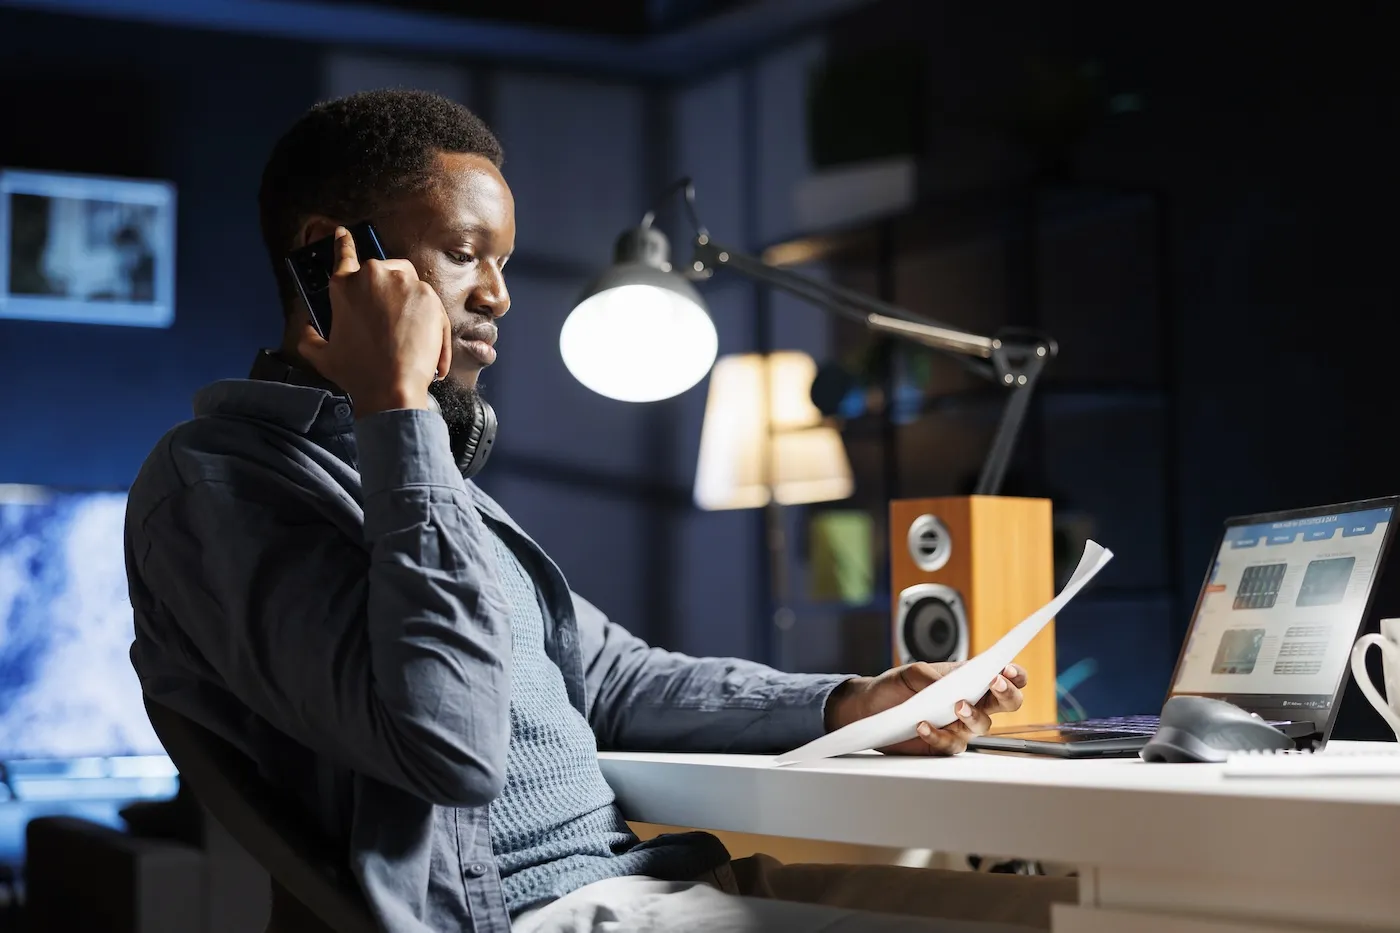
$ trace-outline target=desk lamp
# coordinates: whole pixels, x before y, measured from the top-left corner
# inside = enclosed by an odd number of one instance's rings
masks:
[[[683,177],[662,195],[667,199],[679,191],[693,232],[692,257],[679,271],[672,266],[669,239],[654,226],[655,208],[616,240],[613,265],[585,288],[561,330],[560,349],[565,366],[581,383],[602,395],[627,402],[653,401],[675,396],[697,384],[715,364],[718,342],[713,320],[693,283],[725,269],[798,297],[830,313],[855,320],[869,330],[920,344],[957,358],[975,372],[1006,389],[1009,395],[972,495],[890,502],[890,549],[894,661],[964,659],[985,649],[1017,622],[1053,598],[1053,540],[1049,500],[998,497],[1037,379],[1059,348],[1051,337],[1029,330],[1009,327],[989,336],[965,332],[852,290],[787,270],[715,241],[698,219],[692,180]],[[1054,630],[1050,624],[1017,660],[1028,668],[1030,683],[1021,712],[1002,719],[1008,723],[1056,721]],[[697,497],[702,503],[703,468],[697,478]]]
[[[973,495],[992,496],[1000,489],[1038,377],[1046,363],[1057,355],[1057,342],[1040,333],[1009,327],[991,336],[974,334],[928,319],[855,291],[772,265],[758,258],[714,241],[696,216],[694,186],[688,178],[676,182],[665,195],[683,192],[686,213],[694,230],[692,259],[678,272],[671,264],[669,238],[654,226],[655,210],[646,212],[639,226],[623,233],[616,242],[613,265],[586,287],[561,329],[560,350],[565,366],[583,385],[607,397],[630,402],[654,401],[676,396],[697,384],[714,366],[718,345],[716,329],[702,297],[692,284],[725,269],[794,295],[831,313],[857,321],[871,331],[911,341],[960,358],[979,375],[1007,388],[1009,396]]]

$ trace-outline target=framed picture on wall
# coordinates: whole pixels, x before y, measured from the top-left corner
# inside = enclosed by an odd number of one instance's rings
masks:
[[[170,182],[30,171],[0,170],[0,318],[126,326],[169,327],[174,318],[176,188]]]

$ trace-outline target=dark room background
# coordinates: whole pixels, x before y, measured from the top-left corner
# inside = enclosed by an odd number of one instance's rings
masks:
[[[1076,695],[1093,715],[1142,712],[1158,705],[1220,524],[1226,516],[1394,493],[1400,486],[1390,449],[1397,292],[1390,256],[1397,205],[1392,5],[1359,3],[1321,7],[1244,4],[1133,8],[1093,2],[970,4],[880,0],[680,75],[650,78],[548,64],[511,49],[468,56],[104,19],[0,6],[0,165],[171,179],[179,189],[176,321],[168,331],[0,321],[0,482],[124,488],[159,435],[188,414],[192,392],[214,379],[244,375],[256,349],[276,341],[281,323],[258,230],[255,197],[264,157],[279,134],[315,100],[366,87],[406,84],[440,90],[480,111],[501,136],[520,221],[509,281],[515,305],[502,324],[501,359],[484,381],[503,423],[499,447],[482,482],[555,557],[575,588],[637,634],[678,651],[770,658],[761,515],[699,512],[691,501],[705,384],[670,402],[631,406],[592,395],[569,376],[558,355],[558,330],[576,295],[671,177],[693,175],[703,218],[717,238],[758,252],[811,235],[794,214],[793,191],[815,172],[812,125],[859,141],[873,130],[856,95],[812,99],[813,75],[878,58],[911,62],[918,93],[890,93],[884,112],[907,117],[923,196],[894,223],[869,227],[884,251],[837,250],[803,266],[974,330],[1034,321],[1062,345],[1012,477],[1019,490],[1048,496],[1119,555],[1097,590],[1058,620],[1060,667],[1095,662]],[[821,313],[733,278],[706,285],[725,354],[768,344],[828,359],[844,353],[849,336]],[[982,455],[994,408],[939,406],[900,430],[899,495],[955,494]],[[779,660],[798,670],[867,668],[888,657],[887,604],[878,597],[865,607],[802,604]],[[865,502],[880,471],[855,423],[846,432]],[[1379,720],[1350,694],[1337,735],[1377,734]],[[791,538],[801,543],[812,508],[788,513]],[[949,391],[966,389],[956,376],[934,374]]]

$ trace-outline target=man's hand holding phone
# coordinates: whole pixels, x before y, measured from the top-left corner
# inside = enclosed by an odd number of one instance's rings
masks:
[[[353,239],[346,227],[335,228],[334,267],[329,286],[335,324],[328,341],[307,326],[297,351],[325,377],[344,389],[353,399],[356,417],[393,409],[428,408],[428,388],[439,374],[445,375],[450,368],[452,342],[449,318],[436,292],[420,278],[410,261],[398,259],[369,259],[360,264]]]

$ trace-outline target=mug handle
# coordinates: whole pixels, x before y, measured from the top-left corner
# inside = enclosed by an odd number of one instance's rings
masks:
[[[1361,637],[1354,645],[1351,654],[1351,665],[1353,676],[1362,692],[1400,739],[1400,716],[1381,695],[1369,676],[1365,665],[1367,649],[1374,645],[1379,647],[1389,663],[1400,667],[1400,647],[1376,632]]]

